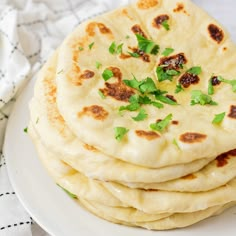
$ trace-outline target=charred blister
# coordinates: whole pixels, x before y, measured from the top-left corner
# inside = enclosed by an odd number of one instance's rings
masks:
[[[151,131],[137,130],[135,132],[138,137],[147,139],[148,140],[152,140],[156,139],[160,137],[160,135],[155,132]]]
[[[211,82],[213,86],[221,85],[220,84],[221,82],[218,78],[218,76],[214,76],[211,78]]]
[[[228,117],[235,119],[236,119],[236,106],[235,105],[231,105],[229,115],[228,113]]]
[[[177,103],[177,101],[173,95],[171,95],[167,94],[166,97],[173,101]]]
[[[153,22],[153,26],[159,29],[161,28],[163,22],[167,21],[168,19],[169,21],[169,16],[165,14],[161,15],[160,15],[154,18]]]
[[[199,133],[190,132],[186,132],[188,133],[185,133],[181,135],[180,136],[179,140],[182,142],[191,144],[192,143],[197,143],[201,142],[207,138],[207,135]]]
[[[185,73],[181,76],[179,80],[179,84],[181,84],[184,88],[188,88],[189,86],[193,84],[197,84],[200,80],[201,79],[197,76],[199,75],[195,75],[187,72]]]
[[[102,106],[95,105],[91,105],[93,106],[84,107],[82,111],[78,113],[78,117],[84,116],[85,115],[93,117],[94,119],[102,121],[106,119],[109,114]]]
[[[99,22],[92,22],[88,24],[86,28],[86,31],[89,36],[94,36],[95,34],[95,29],[97,26],[101,34],[105,34],[112,35],[112,31],[104,24]]]
[[[211,23],[208,27],[208,31],[210,35],[211,38],[219,44],[220,43],[221,43],[224,38],[224,33],[222,29],[219,26],[212,24]]]
[[[228,165],[228,160],[231,158],[236,156],[236,149],[232,149],[234,150],[231,150],[220,155],[216,158],[216,163],[217,167],[222,167],[226,165],[227,163]]]
[[[182,69],[183,65],[187,63],[187,60],[184,54],[185,53],[180,53],[172,56],[166,57],[161,58],[160,61],[159,66],[163,66],[163,69],[166,70],[177,70]]]
[[[186,12],[185,7],[183,3],[177,3],[176,8],[173,9],[173,12],[178,13],[182,12],[187,15],[189,15],[187,11]]]
[[[80,76],[80,79],[89,79],[94,77],[95,73],[94,72],[89,70],[85,70]]]
[[[138,24],[137,24],[133,26],[132,27],[131,29],[134,34],[138,34],[144,37],[145,38],[147,38],[146,34],[144,32]]]

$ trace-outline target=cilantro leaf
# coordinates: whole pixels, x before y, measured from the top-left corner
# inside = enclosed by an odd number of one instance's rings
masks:
[[[151,104],[156,107],[160,109],[164,107],[165,106],[161,103],[157,102],[152,102]]]
[[[171,105],[177,105],[177,102],[176,102],[165,96],[161,95],[155,94],[155,98],[163,103]]]
[[[232,87],[233,92],[236,92],[236,80],[229,80],[222,78],[224,77],[218,76],[218,80],[225,83],[230,84]]]
[[[103,73],[102,74],[103,79],[106,81],[113,77],[114,75],[112,71],[108,69],[105,69]]]
[[[160,66],[159,65],[156,69],[156,72],[159,83],[160,82],[167,80],[172,81],[174,76],[179,75],[180,73],[179,71],[171,69],[172,70],[166,70],[165,72],[164,67]]]
[[[137,80],[135,76],[133,74],[133,79],[131,80],[123,80],[124,83],[128,86],[135,89],[139,90],[139,87],[141,83]]]
[[[133,120],[138,121],[142,121],[147,118],[148,115],[144,109],[141,109],[136,117],[132,117]]]
[[[187,72],[193,75],[199,75],[202,71],[201,67],[197,66],[195,67],[193,67],[187,70]]]
[[[118,44],[116,51],[117,54],[121,54],[123,50],[123,43],[119,45]]]
[[[208,95],[213,95],[214,93],[214,88],[212,82],[212,78],[211,78],[208,83]]]
[[[213,120],[212,121],[213,124],[218,124],[222,122],[226,114],[224,111],[223,113],[217,114],[215,116]]]
[[[96,68],[99,69],[102,65],[100,62],[96,61]]]
[[[172,143],[179,149],[180,149],[179,145],[178,144],[176,138],[175,140],[174,138]]]
[[[151,93],[156,91],[157,89],[157,88],[153,80],[149,77],[148,76],[145,80],[141,81],[141,84],[139,85],[139,89],[141,93]]]
[[[170,30],[170,27],[168,23],[168,20],[166,20],[161,23],[164,28],[168,31]]]
[[[128,54],[132,57],[137,58],[141,57],[139,56],[141,55],[135,52],[128,52]]]
[[[117,141],[121,141],[124,137],[129,131],[129,130],[123,127],[115,127],[114,129],[115,133],[115,137]]]
[[[105,99],[106,97],[102,91],[100,90],[98,90],[98,93],[102,99]]]
[[[203,105],[208,105],[206,104],[213,105],[217,105],[217,103],[213,101],[211,97],[208,95],[204,94],[199,90],[193,90],[191,93],[191,103],[189,104],[194,105],[198,104]]]
[[[138,103],[132,103],[126,106],[121,106],[119,109],[119,111],[129,110],[130,111],[136,111],[140,108],[140,104]]]
[[[165,49],[162,53],[163,56],[169,56],[173,51],[174,53],[174,49],[172,48],[165,48]]]
[[[84,49],[81,45],[79,48],[79,51],[83,51]]]
[[[115,42],[112,42],[112,43],[109,48],[109,52],[112,54],[118,54],[122,53],[122,51],[123,43],[117,46]]]
[[[162,120],[158,122],[151,124],[150,123],[150,128],[153,130],[161,132],[164,131],[164,130],[169,124],[172,119],[173,115],[171,114],[168,115]]]
[[[91,50],[94,45],[94,42],[90,43],[92,44],[88,44],[90,45],[88,46],[90,50]]]
[[[182,88],[181,84],[177,84],[176,87],[175,92],[176,94],[182,91],[184,91],[183,86]]]
[[[138,48],[146,53],[152,54],[156,55],[159,51],[159,45],[158,45],[154,42],[150,40],[147,39],[139,34],[136,34],[136,36],[138,43]]]
[[[152,100],[147,96],[139,96],[139,103],[142,104],[152,104]]]
[[[69,191],[58,184],[57,184],[60,188],[66,192],[71,198],[77,199],[77,196]]]
[[[28,133],[28,127],[26,127],[26,129],[25,127],[23,131],[26,133]]]

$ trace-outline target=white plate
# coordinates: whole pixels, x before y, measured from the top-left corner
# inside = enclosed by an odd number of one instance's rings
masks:
[[[232,208],[220,216],[211,218],[188,228],[163,232],[156,232],[116,225],[97,218],[81,208],[60,189],[57,186],[48,175],[39,161],[33,146],[27,135],[22,130],[27,126],[29,118],[28,109],[28,102],[32,95],[34,81],[32,80],[17,101],[8,123],[5,140],[5,153],[10,180],[21,202],[38,224],[51,234],[57,236],[72,236],[76,235],[87,236],[149,236],[153,235],[178,236],[207,236],[211,235],[218,236],[223,235],[232,236],[236,234],[236,208]],[[236,2],[233,0],[221,1],[223,0],[215,0],[214,3],[210,0],[206,1],[194,1],[206,6],[210,12],[215,12],[213,5],[222,13],[225,7],[233,14],[217,15],[222,20],[229,30],[236,26],[229,22],[233,22],[232,18],[227,20],[227,16],[234,16],[233,9],[236,9]],[[225,3],[231,3],[230,7]]]

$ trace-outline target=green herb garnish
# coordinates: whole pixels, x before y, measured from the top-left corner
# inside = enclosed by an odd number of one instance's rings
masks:
[[[99,69],[102,65],[100,62],[96,61],[96,68]]]
[[[122,52],[123,43],[117,46],[115,42],[112,42],[112,43],[109,48],[109,52],[112,54],[121,54]]]
[[[128,52],[128,53],[131,57],[138,58],[141,56],[137,53],[135,52]]]
[[[232,87],[233,92],[236,92],[236,80],[229,80],[222,78],[224,77],[218,76],[218,80],[225,83],[230,84]]]
[[[129,131],[129,130],[123,127],[116,127],[114,128],[115,134],[115,136],[116,140],[121,141],[124,137]]]
[[[189,104],[194,105],[198,104],[203,105],[208,105],[206,104],[213,105],[217,105],[217,103],[213,101],[211,97],[208,95],[204,94],[199,90],[193,90],[191,93],[191,103]]]
[[[212,121],[213,124],[218,124],[222,122],[226,114],[224,111],[223,113],[217,114],[215,116],[213,120]]]
[[[168,31],[170,30],[170,27],[168,23],[168,20],[166,20],[161,23],[164,28]]]
[[[176,138],[175,140],[174,138],[172,143],[179,149],[180,149],[179,145],[178,144]]]
[[[165,48],[165,49],[162,53],[163,56],[169,56],[173,51],[174,53],[174,49],[172,48]]]
[[[26,133],[28,133],[28,127],[26,127],[26,129],[25,127],[23,131]]]
[[[169,124],[172,119],[173,115],[171,114],[170,114],[167,116],[162,120],[158,122],[151,124],[150,127],[151,129],[159,132],[165,131],[164,130]]]
[[[201,67],[198,66],[194,67],[193,67],[186,71],[189,73],[193,75],[199,75],[202,71]]]
[[[60,188],[66,192],[71,198],[77,199],[77,196],[69,191],[58,184],[57,184]]]
[[[102,91],[100,90],[98,90],[98,92],[99,96],[103,99],[107,98],[106,97]]]
[[[214,93],[214,88],[212,82],[212,78],[211,78],[208,83],[208,95],[213,95]]]
[[[176,76],[180,74],[180,72],[176,70],[171,69],[169,70],[165,70],[164,67],[160,66],[159,66],[156,68],[156,72],[159,83],[160,82],[167,80],[172,81],[174,76]]]
[[[133,120],[138,121],[142,121],[146,119],[148,115],[144,109],[140,109],[140,110],[137,116],[136,117],[132,117]]]
[[[181,84],[177,84],[176,87],[175,92],[176,94],[182,92],[180,91],[184,91],[184,90]]]
[[[79,51],[83,51],[84,49],[81,45],[79,48]]]
[[[136,34],[136,36],[138,43],[138,47],[140,50],[146,52],[144,53],[152,54],[156,55],[159,51],[159,45],[158,45],[154,42],[150,40],[147,39],[139,34]]]
[[[144,80],[142,80],[140,85],[139,86],[139,91],[142,93],[151,93],[157,91],[157,88],[153,80],[149,77],[148,77]]]
[[[94,45],[94,43],[93,41],[90,45],[89,43],[89,49],[91,50]]]
[[[62,69],[58,72],[57,73],[57,74],[61,74],[65,71]]]
[[[125,38],[128,39],[131,37],[128,35],[127,34]]]
[[[39,120],[39,116],[36,121],[36,124],[38,124]]]
[[[157,95],[159,94],[155,95],[155,98],[163,103],[171,105],[177,105],[177,102],[176,102],[165,96],[161,95]]]
[[[103,73],[102,74],[103,79],[106,81],[113,77],[114,75],[112,71],[108,69],[105,69]]]

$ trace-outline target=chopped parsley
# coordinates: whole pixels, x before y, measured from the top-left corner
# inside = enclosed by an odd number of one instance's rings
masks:
[[[159,51],[159,45],[158,45],[154,42],[148,39],[147,39],[139,34],[136,34],[136,36],[138,43],[138,47],[140,50],[146,52],[144,53],[152,54],[156,55]]]
[[[154,102],[150,103],[157,108],[160,109],[164,107],[165,106],[161,103],[152,101]]]
[[[213,120],[212,121],[213,124],[218,124],[222,122],[226,114],[224,111],[223,113],[217,114],[215,116]]]
[[[160,66],[159,65],[156,69],[156,74],[159,82],[161,82],[167,80],[172,81],[174,76],[176,76],[180,74],[180,72],[176,70],[171,69],[169,70],[165,70],[164,67]]]
[[[26,127],[26,129],[25,127],[23,131],[26,133],[28,133],[28,127]]]
[[[96,68],[99,69],[102,65],[100,62],[96,61]]]
[[[155,98],[163,103],[171,105],[177,105],[177,102],[176,102],[165,96],[161,94],[155,94]]]
[[[129,130],[123,127],[115,127],[114,129],[115,133],[115,137],[117,141],[121,141],[124,137],[129,131]]]
[[[98,90],[98,93],[102,99],[105,99],[106,97],[102,91],[100,90]]]
[[[140,83],[133,74],[133,79],[131,80],[123,80],[124,83],[128,86],[135,89],[139,90],[139,87]]]
[[[208,83],[208,95],[213,95],[214,93],[214,88],[212,82],[212,78],[211,78]]]
[[[197,66],[195,67],[193,67],[187,70],[187,72],[193,75],[199,75],[202,71],[201,67]]]
[[[176,138],[175,140],[174,138],[172,143],[179,149],[180,149],[179,145],[178,144]]]
[[[236,80],[229,80],[222,78],[224,77],[218,76],[218,80],[225,83],[230,84],[232,87],[233,92],[236,92]]]
[[[168,31],[170,30],[170,27],[168,23],[168,20],[166,20],[161,23],[164,28]]]
[[[128,53],[131,57],[138,58],[141,56],[137,53],[135,52],[128,52]]]
[[[168,115],[162,120],[152,124],[150,124],[150,128],[155,131],[161,132],[164,131],[164,130],[169,124],[172,119],[173,115],[171,114]]]
[[[157,88],[153,80],[149,77],[148,77],[144,80],[142,80],[140,85],[139,86],[139,91],[144,94],[145,93],[151,93],[157,91]]]
[[[140,108],[140,104],[138,103],[130,103],[129,105],[125,106],[121,106],[119,109],[119,111],[124,111],[125,110],[132,111],[136,111]]]
[[[137,116],[136,117],[132,117],[133,120],[138,121],[142,121],[146,119],[148,115],[144,109],[140,109],[140,110]]]
[[[61,188],[72,198],[77,199],[77,196],[69,191],[58,184],[57,185]]]
[[[84,49],[81,45],[79,48],[79,51],[83,51]]]
[[[208,105],[206,104],[213,105],[217,105],[217,103],[213,101],[211,97],[208,95],[204,94],[199,90],[193,90],[191,93],[191,103],[189,104],[194,105],[198,104],[203,105]]]
[[[114,75],[112,71],[108,69],[105,69],[103,73],[102,74],[103,79],[106,81],[113,77]]]
[[[176,87],[175,92],[176,94],[182,92],[180,91],[184,91],[184,90],[181,84],[177,84]]]
[[[115,42],[112,42],[112,43],[109,48],[109,52],[112,54],[121,54],[122,52],[123,43],[117,46]]]
[[[91,50],[94,45],[94,42],[90,43],[92,44],[88,44],[90,45],[88,46],[90,50]]]
[[[165,49],[162,53],[163,56],[168,56],[175,51],[174,50],[173,48],[165,48]]]

